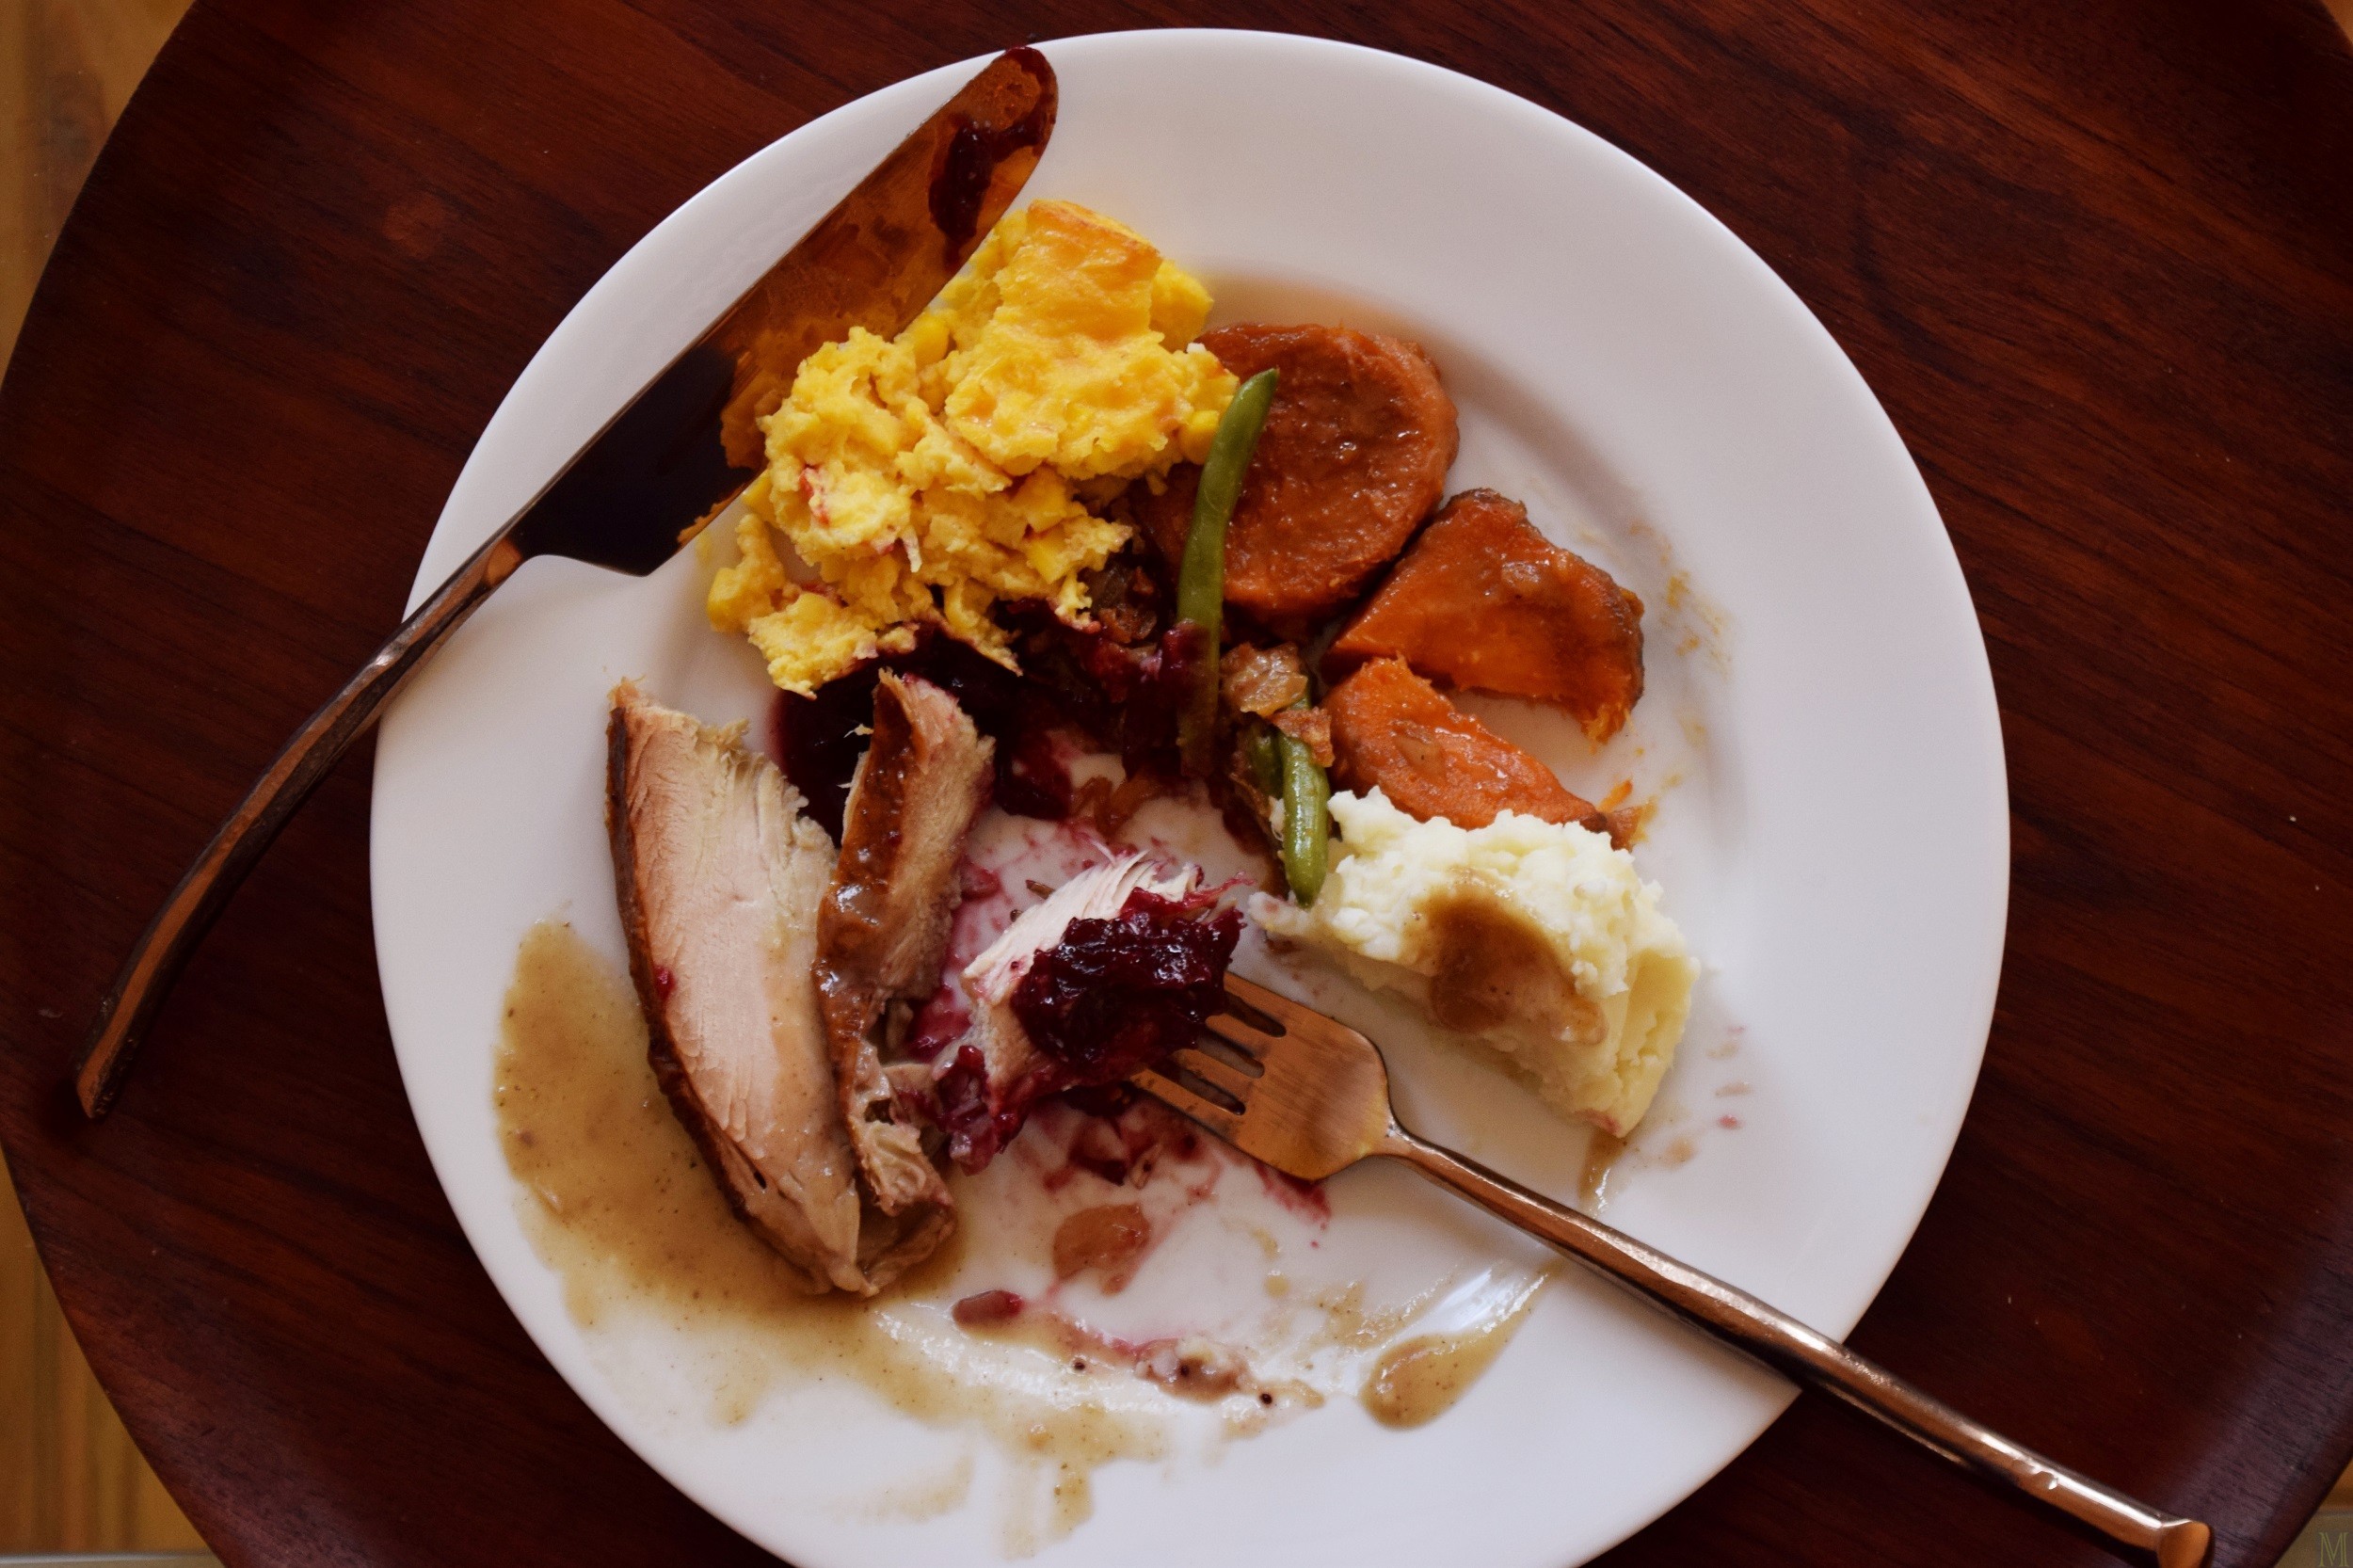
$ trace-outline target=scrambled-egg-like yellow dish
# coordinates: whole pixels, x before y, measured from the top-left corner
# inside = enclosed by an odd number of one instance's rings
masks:
[[[1000,601],[1041,600],[1067,623],[1085,625],[1089,600],[1082,574],[1098,568],[1127,541],[1128,528],[1089,512],[1135,478],[1162,473],[1180,458],[1201,461],[1238,382],[1195,338],[1210,307],[1207,290],[1125,226],[1071,202],[1039,201],[1004,218],[930,308],[893,341],[859,328],[805,360],[784,404],[761,422],[769,466],[745,493],[749,510],[736,530],[741,560],[716,573],[706,605],[714,627],[749,635],[777,686],[805,695],[877,653],[909,650],[920,627],[934,624],[1010,668],[1016,662],[991,610]],[[818,576],[797,582],[777,545],[778,535]]]

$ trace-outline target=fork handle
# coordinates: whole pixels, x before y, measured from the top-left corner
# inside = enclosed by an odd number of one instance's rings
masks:
[[[110,1109],[135,1053],[185,961],[236,888],[334,764],[373,723],[380,708],[524,558],[521,551],[503,530],[456,570],[392,636],[371,661],[305,723],[218,829],[145,930],[117,975],[74,1065],[76,1095],[87,1115],[95,1119]]]
[[[1553,1202],[1462,1156],[1421,1140],[1392,1122],[1377,1153],[1399,1160],[1796,1381],[1815,1385],[1877,1418],[1945,1458],[2041,1501],[2156,1568],[2200,1568],[2208,1560],[2212,1533],[2202,1522],[2169,1516],[2009,1440],[1768,1304],[1569,1208]]]

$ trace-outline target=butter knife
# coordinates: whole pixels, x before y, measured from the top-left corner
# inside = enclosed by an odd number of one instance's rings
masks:
[[[427,599],[367,664],[300,728],[215,835],[151,922],[114,980],[74,1065],[76,1096],[88,1117],[103,1116],[120,1091],[135,1053],[194,946],[283,825],[397,690],[523,561],[558,554],[632,575],[648,575],[737,496],[763,465],[758,419],[779,405],[802,359],[856,326],[895,336],[956,272],[1022,188],[1050,137],[1059,101],[1053,70],[1039,52],[1023,46],[997,57],[889,154],[722,316],[620,410],[528,504]]]

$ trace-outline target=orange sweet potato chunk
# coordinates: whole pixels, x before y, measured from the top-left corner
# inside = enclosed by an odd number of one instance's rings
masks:
[[[1601,569],[1543,537],[1519,504],[1491,490],[1474,488],[1448,503],[1369,601],[1332,645],[1324,668],[1336,672],[1379,657],[1401,658],[1419,673],[1462,688],[1531,698],[1558,706],[1576,717],[1594,743],[1605,741],[1621,728],[1643,690],[1641,602]]]
[[[1457,411],[1430,357],[1413,342],[1331,326],[1237,325],[1205,332],[1200,342],[1240,378],[1274,368],[1279,383],[1228,529],[1225,584],[1227,601],[1261,624],[1300,641],[1353,600],[1400,552],[1438,503],[1459,443]],[[1199,471],[1184,464],[1172,472],[1160,495],[1140,485],[1129,496],[1137,521],[1172,568],[1179,562],[1192,516]]]
[[[1442,817],[1465,828],[1483,827],[1507,808],[1555,823],[1577,823],[1606,833],[1609,824],[1594,807],[1566,788],[1543,762],[1497,735],[1396,659],[1379,659],[1366,664],[1327,692],[1323,707],[1330,718],[1336,783],[1362,794],[1378,786],[1399,808],[1422,821]]]

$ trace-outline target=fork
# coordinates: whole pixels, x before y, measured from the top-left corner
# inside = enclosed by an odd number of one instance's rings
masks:
[[[1225,982],[1229,1010],[1211,1016],[1205,1027],[1225,1048],[1185,1048],[1130,1080],[1259,1161],[1298,1178],[1319,1181],[1370,1157],[1397,1160],[1785,1375],[1820,1388],[1974,1473],[2015,1489],[2105,1537],[2122,1555],[2165,1568],[2202,1568],[2211,1550],[2211,1532],[2204,1523],[2168,1515],[2008,1440],[1769,1304],[1404,1129],[1391,1108],[1384,1058],[1367,1036],[1264,987],[1230,975]]]

